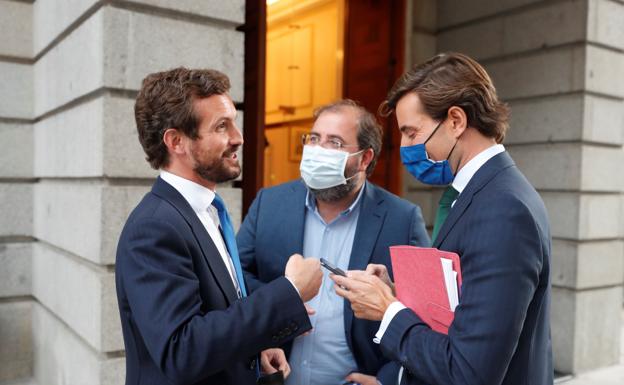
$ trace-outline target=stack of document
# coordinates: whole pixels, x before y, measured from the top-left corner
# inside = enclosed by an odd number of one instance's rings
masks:
[[[459,303],[462,279],[461,275],[460,260],[457,254],[432,248],[423,248],[411,246],[392,246],[390,250],[395,286],[398,300],[411,309],[428,325],[435,331],[446,334],[454,318],[454,312]]]
[[[454,312],[459,303],[458,287],[457,283],[457,279],[458,273],[453,270],[453,261],[442,256],[440,259],[442,266],[444,277],[445,285],[450,307],[450,310]]]

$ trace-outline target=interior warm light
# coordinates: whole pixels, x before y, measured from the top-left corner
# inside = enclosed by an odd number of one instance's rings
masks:
[[[267,6],[269,6],[278,2],[280,0],[266,0]]]

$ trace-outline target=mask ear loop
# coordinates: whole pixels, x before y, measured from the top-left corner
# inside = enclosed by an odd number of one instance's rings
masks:
[[[354,153],[350,153],[348,156],[348,157],[352,156],[356,156],[360,154],[369,149],[371,148],[369,147],[370,148],[360,150],[360,151]],[[345,178],[345,182],[355,177],[360,171],[356,171],[352,176],[348,177]],[[346,164],[345,162],[345,166],[346,168]]]
[[[441,125],[445,120],[447,118],[445,118],[441,121],[440,121],[436,127],[426,140],[423,143],[423,145],[427,145],[426,144],[433,136],[437,131]]]

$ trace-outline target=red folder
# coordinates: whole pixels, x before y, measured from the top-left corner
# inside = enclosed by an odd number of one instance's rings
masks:
[[[446,334],[454,318],[454,313],[450,308],[440,257],[452,260],[453,270],[457,272],[457,284],[460,295],[462,279],[459,256],[455,253],[443,251],[433,248],[423,248],[411,246],[391,246],[390,251],[397,299],[406,306],[413,310],[421,319],[435,331]]]

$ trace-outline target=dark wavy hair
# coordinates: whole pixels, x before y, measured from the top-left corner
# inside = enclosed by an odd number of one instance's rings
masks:
[[[155,170],[168,165],[169,159],[167,148],[163,141],[164,132],[171,127],[180,131],[193,140],[198,138],[198,128],[199,120],[194,109],[194,100],[227,93],[231,87],[228,77],[219,71],[208,69],[189,69],[180,67],[167,71],[154,73],[145,77],[135,103],[135,117],[139,140],[146,155],[146,159]]]
[[[415,92],[418,96],[427,114],[437,121],[445,118],[450,107],[455,106],[462,108],[468,118],[468,125],[475,128],[485,136],[494,138],[498,144],[503,141],[508,128],[510,111],[507,105],[498,99],[496,90],[491,79],[483,67],[474,60],[463,54],[450,52],[439,54],[416,66],[398,79],[380,107],[380,115],[388,116],[395,111],[398,102],[406,93]]]

